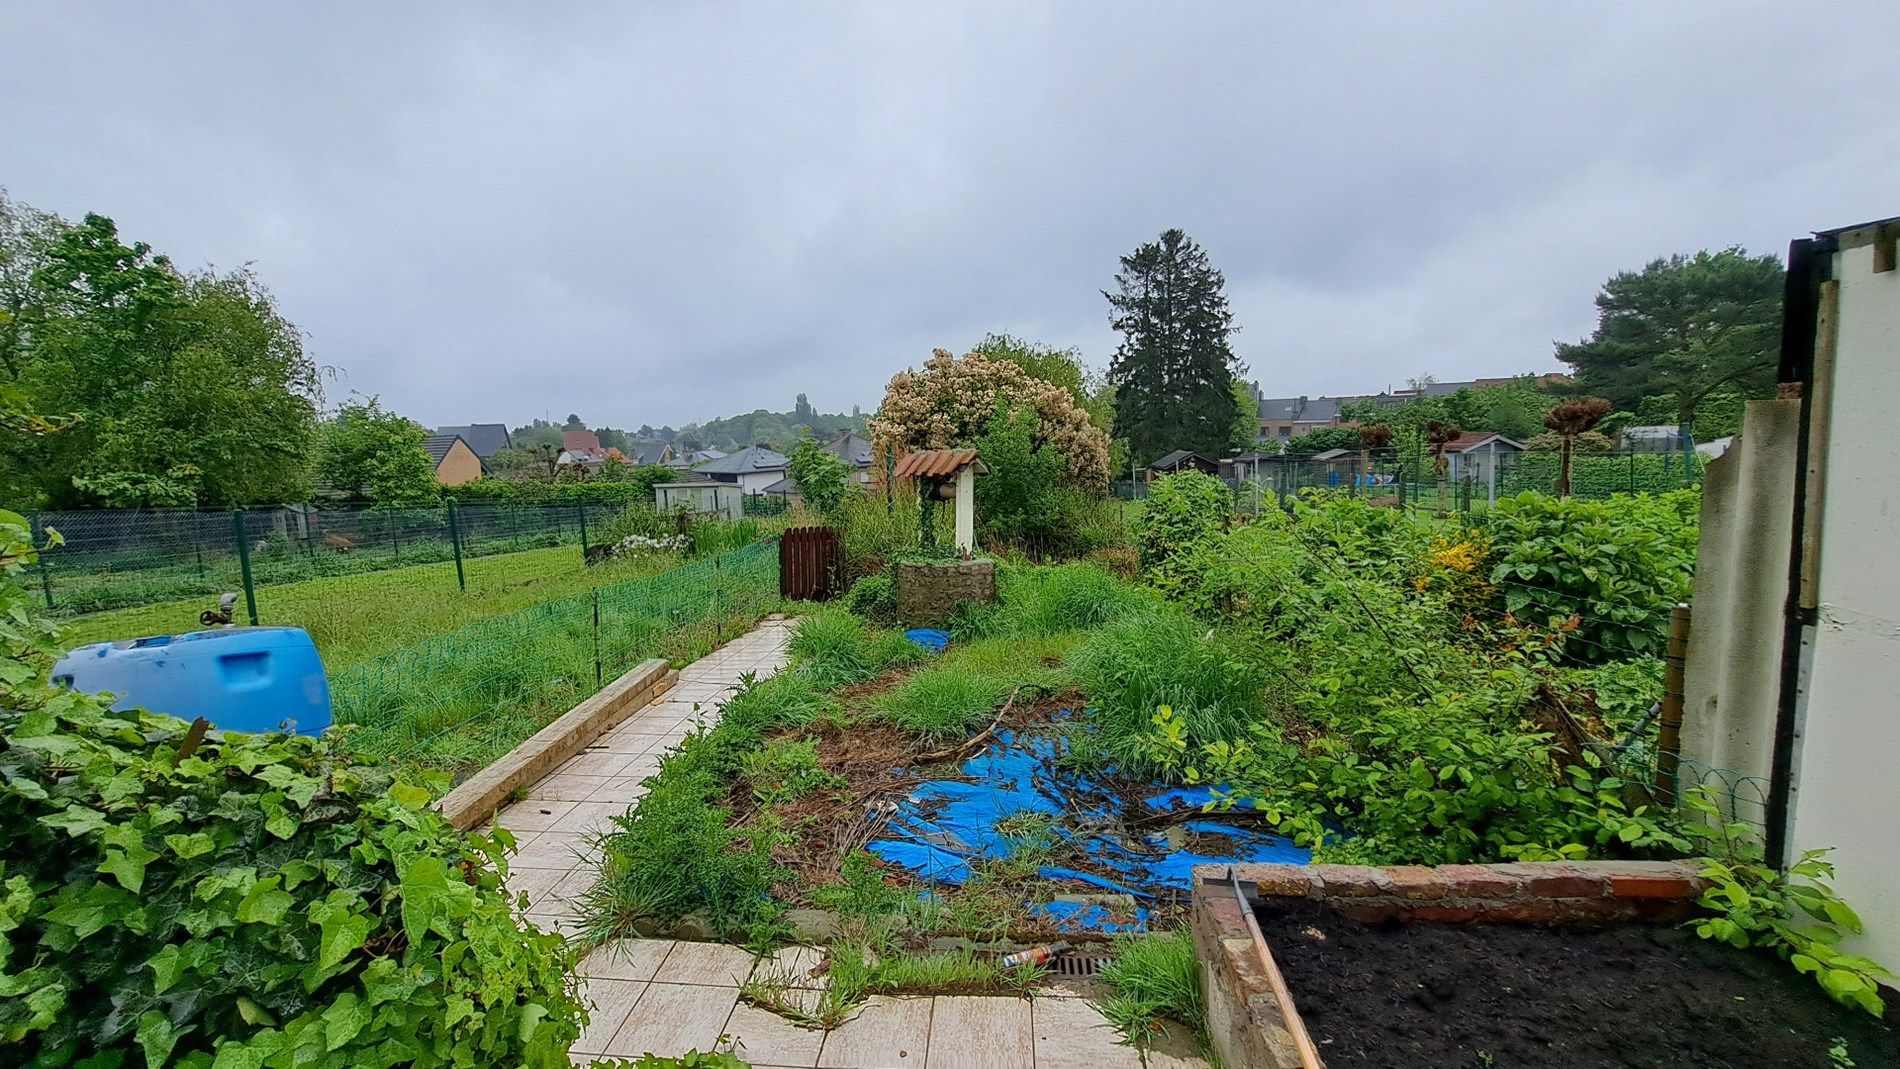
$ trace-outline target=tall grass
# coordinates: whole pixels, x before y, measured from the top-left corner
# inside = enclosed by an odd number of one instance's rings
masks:
[[[891,668],[917,663],[929,654],[899,633],[872,627],[840,606],[825,606],[799,618],[788,648],[796,667],[819,687],[830,688],[866,681]]]
[[[1163,604],[1158,594],[1149,589],[1118,578],[1093,564],[1075,564],[1059,566],[1005,565],[998,572],[998,603],[981,607],[965,606],[952,629],[961,637],[1013,636],[1046,636],[1093,629],[1131,614],[1155,611]]]
[[[1122,937],[1116,944],[1114,960],[1101,972],[1101,978],[1115,993],[1100,1006],[1105,1017],[1123,1031],[1130,1041],[1145,1047],[1167,1030],[1167,1021],[1174,1021],[1192,1028],[1197,1042],[1206,1046],[1207,1011],[1199,976],[1200,967],[1189,931],[1179,930],[1165,934]]]
[[[1145,754],[1138,740],[1151,732],[1153,718],[1159,706],[1171,706],[1190,748],[1211,741],[1233,741],[1264,714],[1263,692],[1268,678],[1264,669],[1253,659],[1178,609],[1165,608],[1119,616],[1094,633],[1068,657],[1067,665],[1077,685],[1091,699],[1090,731],[1077,737],[1075,751],[1082,759],[1119,764],[1129,771],[1143,774],[1162,771]]]
[[[926,667],[916,672],[899,686],[879,696],[872,704],[872,712],[901,728],[935,738],[964,735],[983,726],[1013,686],[1008,679],[988,675],[961,664],[948,663]]]

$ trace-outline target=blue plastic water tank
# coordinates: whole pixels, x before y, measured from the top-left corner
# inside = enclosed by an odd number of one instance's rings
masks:
[[[322,664],[311,637],[303,629],[254,627],[222,629],[93,644],[72,650],[54,665],[53,680],[85,693],[111,692],[119,696],[114,709],[143,708],[189,720],[201,716],[223,730],[262,732],[283,729],[315,736],[332,723],[330,693]]]

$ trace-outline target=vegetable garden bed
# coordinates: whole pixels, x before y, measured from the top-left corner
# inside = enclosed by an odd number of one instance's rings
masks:
[[[1900,1035],[1892,1008],[1882,1020],[1832,1001],[1821,989],[1770,956],[1703,940],[1679,926],[1627,925],[1593,928],[1500,924],[1358,923],[1321,902],[1268,898],[1254,912],[1310,1034],[1329,1069],[1396,1066],[1479,1067],[1629,1066],[1634,1067],[1863,1067],[1900,1065]]]

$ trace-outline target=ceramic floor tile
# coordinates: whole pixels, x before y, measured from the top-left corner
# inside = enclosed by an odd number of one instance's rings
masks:
[[[615,802],[623,804],[629,804],[644,796],[646,790],[640,783],[646,776],[622,776],[602,781],[600,786],[584,800],[590,802]]]
[[[814,971],[822,965],[825,959],[825,952],[822,948],[794,945],[777,950],[758,963],[755,975],[760,978],[781,979],[794,989],[823,989],[829,981],[824,975],[813,976]]]
[[[533,910],[538,902],[546,898],[554,888],[575,869],[571,866],[567,868],[522,868],[511,864],[510,870],[504,885],[510,895],[527,895],[529,903],[528,910]]]
[[[502,810],[495,819],[494,824],[520,836],[546,830],[551,827],[577,803],[569,801],[524,801],[515,803]]]
[[[940,996],[935,999],[929,1036],[927,1062],[931,1069],[1013,1069],[1034,1064],[1032,1010],[1030,1000],[1012,997]]]
[[[647,986],[645,982],[611,979],[590,979],[584,981],[582,996],[589,1004],[591,1021],[571,1049],[574,1053],[600,1055],[608,1042],[624,1023]]]
[[[739,1002],[733,1009],[724,1027],[724,1034],[730,1036],[735,1054],[756,1066],[815,1067],[824,1038],[824,1032],[799,1027],[771,1012]]]
[[[606,784],[610,777],[598,776],[573,776],[551,775],[537,783],[529,792],[527,798],[531,801],[582,801]]]
[[[688,985],[737,986],[743,983],[752,972],[754,956],[743,948],[721,943],[678,942],[654,976],[658,982]]]
[[[563,815],[557,824],[547,830],[584,835],[594,835],[613,830],[615,819],[626,814],[630,808],[630,803],[612,801],[578,802]]]
[[[827,1033],[817,1064],[830,1069],[889,1069],[924,1066],[931,1023],[931,999],[873,996],[852,1020]]]
[[[620,774],[638,755],[590,749],[565,761],[554,770],[553,775],[570,775],[611,777]]]
[[[669,940],[636,939],[615,940],[591,952],[579,962],[576,972],[582,977],[642,981],[650,980],[674,944]]]
[[[1034,1000],[1032,1012],[1035,1049],[1034,1056],[1036,1069],[1143,1069],[1140,1053],[1134,1046],[1121,1044],[1122,1034],[1106,1020],[1092,1004],[1082,999],[1045,997]]]
[[[589,837],[561,832],[542,832],[522,841],[517,853],[510,860],[511,867],[521,869],[558,869],[567,870],[591,860],[593,853],[589,848]]]
[[[737,987],[716,988],[651,982],[622,1025],[607,1044],[604,1052],[610,1056],[630,1058],[649,1053],[665,1057],[678,1057],[690,1050],[711,1051],[717,1042],[725,1023],[737,1001]]]

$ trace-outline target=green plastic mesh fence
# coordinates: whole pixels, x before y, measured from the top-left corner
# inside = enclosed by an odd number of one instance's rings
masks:
[[[336,722],[351,725],[350,747],[367,758],[394,761],[463,774],[479,769],[640,661],[651,658],[690,659],[742,631],[778,602],[777,539],[767,539],[719,556],[702,558],[670,571],[494,617],[349,668],[331,680]]]

